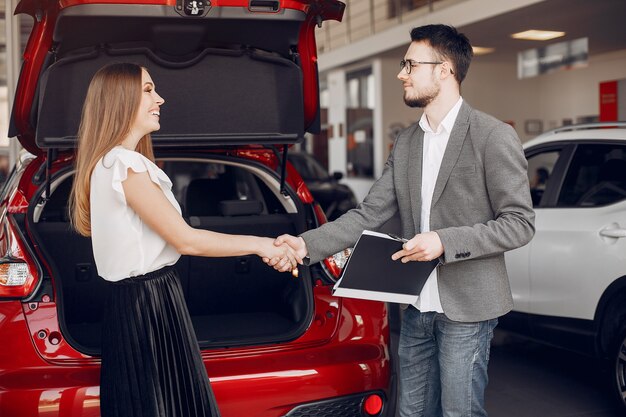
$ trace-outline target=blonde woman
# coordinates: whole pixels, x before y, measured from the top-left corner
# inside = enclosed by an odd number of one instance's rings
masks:
[[[221,257],[254,254],[277,262],[275,269],[288,272],[301,261],[288,246],[276,247],[269,238],[223,234],[191,228],[181,217],[180,208],[171,191],[172,184],[166,174],[155,165],[150,133],[159,129],[160,108],[164,103],[146,69],[134,64],[116,63],[104,67],[95,74],[88,89],[80,125],[75,178],[71,199],[71,214],[73,227],[83,236],[91,236],[95,260],[99,275],[111,283],[111,296],[105,307],[103,323],[101,381],[101,416],[106,417],[194,417],[219,415],[177,275],[173,266],[182,254],[212,257]]]

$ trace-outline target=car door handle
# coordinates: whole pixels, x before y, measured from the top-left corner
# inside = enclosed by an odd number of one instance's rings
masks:
[[[626,229],[616,228],[618,229],[604,229],[600,231],[600,235],[602,236],[614,238],[622,238],[626,237]]]

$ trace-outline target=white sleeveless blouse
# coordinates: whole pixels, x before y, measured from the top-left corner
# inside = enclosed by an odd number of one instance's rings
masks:
[[[139,153],[118,145],[105,155],[97,164],[92,173],[90,198],[91,206],[91,226],[93,251],[98,274],[107,281],[119,281],[126,278],[145,274],[176,263],[180,256],[178,252],[140,219],[138,215],[127,204],[122,184],[127,178],[129,168],[138,173],[147,171],[151,180],[159,186],[167,198],[180,214],[181,210],[171,191],[172,183],[166,174],[151,161]]]

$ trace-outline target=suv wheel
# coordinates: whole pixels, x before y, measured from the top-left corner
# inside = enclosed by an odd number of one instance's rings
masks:
[[[613,365],[614,372],[612,372],[613,376],[613,383],[617,397],[623,409],[626,410],[626,324],[620,327],[621,328],[615,341],[614,348],[611,353],[611,361]]]

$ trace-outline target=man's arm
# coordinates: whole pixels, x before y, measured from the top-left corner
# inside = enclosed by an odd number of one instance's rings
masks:
[[[298,240],[288,239],[286,234],[282,236],[276,241],[277,245],[283,242],[290,244],[296,253],[308,255],[308,263],[315,263],[329,256],[355,244],[364,229],[377,229],[398,212],[398,204],[395,192],[394,175],[394,158],[398,151],[408,152],[407,145],[415,129],[414,127],[406,130],[399,135],[387,160],[381,177],[374,183],[362,203],[356,208],[351,210],[336,220],[325,224],[316,229],[304,232]]]
[[[301,236],[308,250],[309,262],[314,263],[355,244],[364,229],[376,229],[380,227],[396,213],[398,209],[394,183],[393,164],[396,145],[392,152],[387,160],[381,177],[375,182],[362,202],[357,208],[351,210],[336,220],[325,224],[316,229],[305,232]]]

